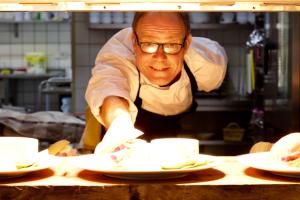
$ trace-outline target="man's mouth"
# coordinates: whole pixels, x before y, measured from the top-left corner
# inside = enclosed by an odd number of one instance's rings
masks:
[[[161,72],[166,71],[170,68],[166,67],[156,67],[150,66],[150,67],[152,70]]]

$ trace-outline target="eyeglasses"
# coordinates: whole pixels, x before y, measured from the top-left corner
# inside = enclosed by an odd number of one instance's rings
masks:
[[[138,38],[136,31],[135,33],[136,39],[139,46],[144,53],[148,53],[151,54],[156,53],[160,45],[163,47],[163,52],[167,54],[175,54],[179,53],[182,48],[183,46],[184,48],[184,42],[185,44],[186,37],[184,37],[183,41],[181,44],[175,43],[160,43],[144,42],[140,42]]]

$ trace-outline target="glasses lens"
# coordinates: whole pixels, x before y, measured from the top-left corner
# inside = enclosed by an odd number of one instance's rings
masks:
[[[143,52],[150,53],[155,53],[157,50],[159,45],[154,43],[150,43],[144,42],[146,43],[141,43],[140,45]]]
[[[181,45],[179,44],[164,44],[164,52],[170,54],[174,54],[178,53],[181,49]]]

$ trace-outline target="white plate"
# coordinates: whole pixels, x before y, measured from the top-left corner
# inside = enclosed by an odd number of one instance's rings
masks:
[[[76,166],[83,169],[101,173],[107,176],[124,179],[167,179],[183,177],[189,174],[189,173],[196,172],[214,167],[219,163],[216,157],[202,154],[198,154],[200,156],[208,161],[208,163],[203,165],[192,168],[183,169],[161,170],[135,170],[137,171],[131,170],[109,169],[101,167],[101,164],[97,160],[94,154],[79,156],[74,163]]]
[[[286,162],[283,162],[279,160],[274,159],[269,152],[259,152],[261,153],[256,153],[241,155],[238,158],[241,163],[249,167],[251,167],[257,169],[268,171],[274,174],[291,177],[295,177],[300,178],[300,168],[288,166]]]
[[[4,178],[17,177],[22,176],[31,172],[33,172],[45,169],[56,166],[57,165],[60,163],[61,159],[58,157],[47,154],[43,154],[42,156],[38,156],[37,160],[33,166],[28,167],[19,169],[15,169],[2,171],[0,169],[0,178]]]

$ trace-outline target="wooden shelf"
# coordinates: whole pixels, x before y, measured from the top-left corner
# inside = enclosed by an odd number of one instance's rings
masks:
[[[191,29],[232,29],[236,28],[243,29],[252,29],[253,27],[253,25],[249,24],[238,24],[234,23],[230,24],[224,24],[211,23],[207,24],[191,24]],[[124,28],[131,27],[131,24],[92,24],[92,22],[89,26],[90,29],[122,29]]]

